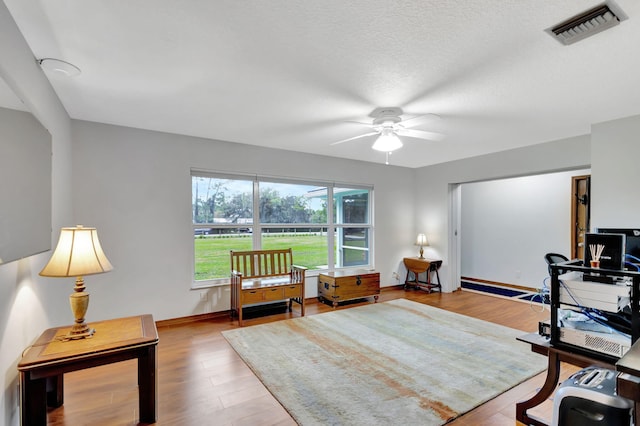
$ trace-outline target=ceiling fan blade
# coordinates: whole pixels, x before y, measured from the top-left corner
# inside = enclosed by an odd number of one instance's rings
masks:
[[[354,140],[378,134],[378,132],[372,132],[368,133],[353,137],[342,140],[335,142],[334,142],[329,145],[336,145],[340,144]]]
[[[419,130],[411,129],[398,129],[397,133],[400,135],[415,138],[435,141],[439,141],[444,139],[445,135],[440,133]]]
[[[439,115],[430,113],[428,114],[421,115],[402,121],[401,126],[405,128],[413,127],[430,121],[437,120],[441,118]]]
[[[372,127],[373,126],[371,122],[363,122],[352,120],[346,120],[345,123],[349,123],[363,125],[368,127]]]

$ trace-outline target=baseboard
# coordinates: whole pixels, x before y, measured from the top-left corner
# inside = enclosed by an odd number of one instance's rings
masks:
[[[228,310],[201,314],[156,321],[156,327],[168,327],[201,321],[216,320],[221,318],[230,316],[230,311]],[[381,293],[394,290],[403,289],[404,285],[395,285],[381,288]],[[305,298],[305,305],[316,303],[318,303],[317,297]]]
[[[209,313],[188,316],[156,321],[156,327],[168,327],[190,323],[202,321],[214,320],[219,319],[223,317],[229,317],[231,311],[227,310],[225,311],[221,311]]]
[[[397,290],[401,290],[404,289],[404,284],[399,284],[390,286],[382,287],[381,288],[381,293],[389,291]]]
[[[467,278],[461,280],[461,290],[474,293],[511,300],[520,302],[540,304],[545,305],[549,304],[548,296],[543,293],[538,289],[534,289],[527,287],[510,285],[483,280],[475,280]]]
[[[511,288],[526,291],[537,291],[537,288],[513,284],[494,281],[470,277],[465,277],[461,277],[461,281],[468,281],[485,284],[498,286]]]

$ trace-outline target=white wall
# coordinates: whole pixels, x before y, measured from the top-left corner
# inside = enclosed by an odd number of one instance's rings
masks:
[[[102,245],[114,268],[111,273],[87,277],[86,282],[92,299],[87,318],[92,320],[151,312],[156,320],[227,310],[230,299],[228,286],[210,288],[206,302],[200,301],[200,291],[191,291],[193,240],[191,218],[191,185],[190,168],[323,180],[374,185],[375,267],[381,274],[381,285],[386,286],[398,284],[392,275],[402,258],[414,251],[413,169],[409,169],[291,152],[80,121],[73,121],[73,133],[74,213],[78,224],[97,227]],[[316,279],[310,278],[305,295],[312,297],[317,295]]]
[[[589,170],[572,171],[462,184],[462,219],[461,236],[462,252],[461,259],[462,267],[461,276],[535,288],[541,287],[548,274],[547,265],[543,258],[545,253],[554,252],[570,256],[572,176],[590,174]]]
[[[593,177],[591,185],[592,200],[597,202],[592,204],[591,228],[601,227],[634,228],[640,227],[640,115],[592,125],[592,165]]]
[[[39,277],[38,273],[48,260],[49,252],[0,266],[0,390],[0,425],[16,425],[19,421],[17,386],[18,380],[17,365],[24,349],[33,342],[43,330],[52,326],[69,322],[68,296],[72,291],[73,283],[64,283]],[[54,231],[52,235],[52,245],[57,242],[58,228],[70,221],[72,213],[70,184],[71,180],[70,120],[45,76],[36,64],[34,57],[3,2],[0,2],[0,75],[36,117],[48,130],[52,137],[52,224]],[[11,155],[5,152],[0,155]]]
[[[444,291],[454,291],[459,285],[451,280],[448,250],[450,228],[449,211],[449,185],[467,182],[536,174],[566,170],[588,168],[590,161],[590,137],[586,135],[563,140],[456,161],[422,168],[416,171],[416,228],[427,233],[433,255],[444,259],[440,275]]]

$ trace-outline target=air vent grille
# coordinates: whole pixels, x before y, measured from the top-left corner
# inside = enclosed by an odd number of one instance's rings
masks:
[[[627,17],[621,9],[611,2],[607,2],[567,20],[546,30],[554,38],[564,45],[569,45],[617,25]]]

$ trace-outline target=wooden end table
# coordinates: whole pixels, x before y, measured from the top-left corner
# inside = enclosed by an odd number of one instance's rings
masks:
[[[430,293],[434,287],[441,291],[441,286],[438,271],[442,264],[442,260],[431,259],[415,257],[407,257],[402,260],[407,269],[407,273],[404,286],[405,289],[409,287],[424,288]],[[426,281],[419,281],[419,274],[424,274],[426,274]],[[431,282],[431,275],[434,271],[436,275],[436,282]],[[410,275],[413,275],[413,279],[410,281]]]
[[[132,359],[138,359],[138,378],[140,422],[155,423],[157,415],[157,352],[158,336],[156,327],[151,314],[96,322],[90,324],[96,331],[92,338],[64,341],[60,339],[69,332],[71,326],[52,328],[43,332],[33,345],[26,349],[18,366],[20,381],[20,405],[22,425],[45,425],[47,421],[47,406],[58,407],[63,404],[63,374],[74,371]]]

